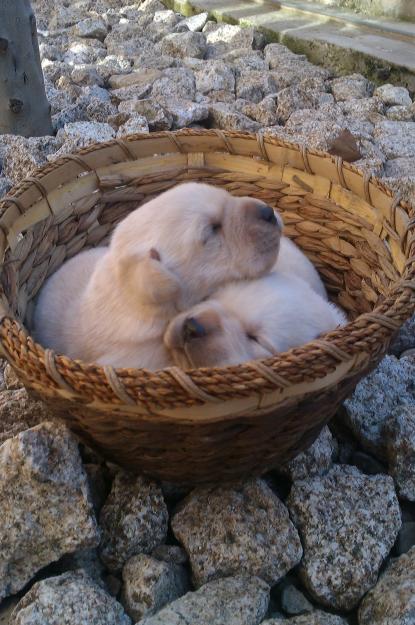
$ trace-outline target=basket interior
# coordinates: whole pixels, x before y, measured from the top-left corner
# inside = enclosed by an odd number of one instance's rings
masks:
[[[105,185],[103,193],[89,192],[74,201],[70,198],[60,213],[42,219],[18,235],[15,246],[7,249],[1,279],[2,286],[13,315],[30,330],[36,296],[46,279],[66,261],[81,251],[95,246],[106,245],[115,226],[126,217],[129,212],[171,187],[188,180],[200,181],[222,187],[234,195],[255,197],[278,209],[285,223],[284,234],[292,239],[305,253],[318,270],[332,299],[343,308],[351,320],[375,308],[389,289],[400,277],[404,259],[399,264],[393,256],[387,230],[375,232],[372,222],[366,218],[363,207],[345,207],[332,200],[314,194],[307,184],[298,177],[288,182],[271,182],[268,176],[247,174],[237,163],[230,161],[227,170],[216,174],[202,171],[184,172],[172,178],[171,172],[157,173],[150,172],[138,180],[125,182],[125,172],[110,176]],[[81,174],[76,180],[80,181],[91,174]],[[258,168],[266,164],[256,160]],[[152,170],[157,172],[157,159]]]

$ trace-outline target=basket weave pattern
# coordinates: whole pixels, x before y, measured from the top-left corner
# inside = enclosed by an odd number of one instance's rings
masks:
[[[110,457],[130,470],[141,470],[165,479],[199,482],[256,474],[292,457],[311,443],[361,376],[374,367],[386,351],[392,336],[415,310],[415,222],[413,209],[390,192],[382,183],[336,157],[302,148],[269,136],[217,131],[186,130],[139,135],[92,146],[47,165],[25,180],[0,202],[1,312],[0,338],[3,352],[29,390],[55,407],[76,431]],[[304,250],[320,272],[332,297],[348,314],[351,322],[318,340],[269,359],[231,367],[182,371],[175,367],[157,372],[96,366],[57,355],[35,343],[27,333],[35,297],[45,280],[66,260],[86,248],[107,242],[112,229],[132,210],[173,185],[186,180],[199,180],[222,187],[234,194],[255,196],[280,210],[286,225],[285,232]]]

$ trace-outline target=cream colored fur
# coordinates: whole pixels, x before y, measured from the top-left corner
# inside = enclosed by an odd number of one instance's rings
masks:
[[[210,366],[224,366],[267,357],[305,343],[347,322],[342,311],[317,293],[302,279],[274,272],[260,279],[230,284],[219,289],[212,298],[177,316],[169,325],[165,335],[165,343],[177,365],[183,368]]]
[[[262,220],[259,213],[265,203],[249,198],[237,198],[218,188],[196,183],[187,183],[172,189],[134,211],[116,227],[109,248],[99,248],[83,252],[67,262],[47,281],[40,294],[34,317],[34,334],[41,344],[69,357],[115,366],[157,368],[168,366],[171,361],[162,339],[167,324],[172,317],[212,294],[219,286],[230,281],[258,277],[271,270],[277,257],[281,227]]]
[[[317,271],[313,265],[295,243],[283,235],[280,242],[280,248],[278,257],[273,269],[286,276],[294,276],[302,279],[317,293],[327,300],[327,293],[324,285]]]

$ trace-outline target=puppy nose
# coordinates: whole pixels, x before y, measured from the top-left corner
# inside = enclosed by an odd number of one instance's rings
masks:
[[[196,338],[200,338],[207,335],[206,329],[195,317],[190,317],[185,320],[183,326],[182,333],[184,342],[187,342],[191,340]]]
[[[259,207],[258,214],[259,219],[260,219],[264,221],[273,225],[277,225],[277,219],[274,212],[273,208],[267,205],[263,205]]]

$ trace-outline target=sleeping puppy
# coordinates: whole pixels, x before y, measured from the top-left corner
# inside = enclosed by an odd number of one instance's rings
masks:
[[[143,367],[154,369],[168,366],[171,361],[163,343],[163,335],[167,324],[179,311],[190,307],[207,297],[221,285],[230,281],[259,277],[271,270],[277,257],[282,223],[271,207],[260,201],[247,197],[233,197],[224,190],[203,184],[187,183],[173,188],[132,212],[115,229],[109,246],[85,251],[65,263],[47,282],[40,293],[34,316],[34,335],[42,345],[72,358],[120,367]]]
[[[325,287],[317,271],[311,262],[295,243],[283,235],[281,238],[278,257],[273,269],[279,273],[288,276],[294,276],[302,279],[317,293],[326,300],[328,299]]]
[[[189,368],[233,365],[250,360],[265,358],[311,341],[320,335],[346,323],[346,318],[343,312],[333,304],[328,302],[301,279],[274,272],[260,279],[230,284],[219,289],[212,298],[177,316],[168,326],[164,339],[166,347],[170,352],[175,363],[184,369]]]

